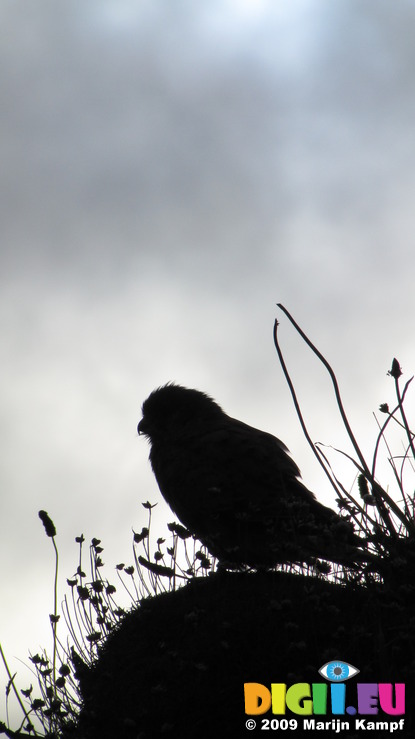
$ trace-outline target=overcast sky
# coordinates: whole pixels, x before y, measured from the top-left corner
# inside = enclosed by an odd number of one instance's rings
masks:
[[[78,561],[74,536],[102,537],[109,578],[117,561],[130,561],[130,533],[146,523],[140,501],[158,502],[159,521],[171,520],[150,471],[146,442],[135,434],[142,402],[153,388],[170,380],[209,392],[229,414],[276,434],[288,444],[309,486],[333,507],[334,498],[303,439],[273,346],[272,331],[277,302],[283,302],[330,360],[338,374],[354,427],[365,448],[371,449],[376,430],[371,411],[392,398],[392,381],[385,376],[395,354],[409,377],[414,372],[415,94],[414,2],[374,0],[211,0],[202,4],[187,0],[88,0],[84,2],[5,0],[0,4],[0,143],[1,237],[0,290],[1,517],[0,638],[14,668],[26,673],[14,659],[48,645],[54,556],[36,512],[45,508],[56,522],[61,559],[61,597]],[[330,386],[319,366],[281,315],[280,337],[316,440],[342,444]]]

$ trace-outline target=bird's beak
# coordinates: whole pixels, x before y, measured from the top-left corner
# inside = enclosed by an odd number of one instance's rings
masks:
[[[142,420],[138,423],[137,430],[138,434],[141,435],[146,433],[146,431],[144,419],[140,419]]]

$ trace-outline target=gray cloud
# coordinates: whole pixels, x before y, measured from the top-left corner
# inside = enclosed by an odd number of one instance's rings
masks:
[[[2,486],[1,513],[11,533],[1,540],[1,561],[14,561],[13,579],[4,571],[0,589],[14,608],[3,615],[2,640],[22,657],[27,646],[13,629],[14,613],[23,607],[19,592],[34,598],[33,567],[42,578],[45,552],[35,518],[38,508],[48,509],[60,531],[64,573],[70,575],[74,560],[72,540],[77,533],[105,538],[109,565],[129,554],[129,526],[143,524],[137,501],[158,495],[146,461],[147,451],[134,435],[142,400],[154,386],[172,379],[210,391],[230,413],[285,437],[311,484],[319,477],[308,458],[273,349],[271,333],[277,299],[285,302],[337,368],[353,412],[366,433],[371,411],[389,389],[384,375],[395,352],[410,373],[415,360],[412,342],[414,145],[413,140],[414,83],[413,4],[403,0],[397,8],[384,0],[353,0],[347,4],[234,0],[206,3],[116,2],[44,3],[4,2],[1,7],[0,82],[1,223],[0,284]],[[280,333],[319,437],[337,443],[328,386],[284,321]],[[33,628],[26,623],[28,645],[37,638],[38,620],[33,615]]]

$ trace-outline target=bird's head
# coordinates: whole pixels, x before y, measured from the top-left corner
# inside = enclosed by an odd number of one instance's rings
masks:
[[[137,427],[138,434],[147,436],[151,442],[177,434],[196,421],[210,421],[222,415],[223,411],[215,401],[204,393],[194,389],[190,389],[170,383],[153,391],[143,404],[142,409],[142,418]]]

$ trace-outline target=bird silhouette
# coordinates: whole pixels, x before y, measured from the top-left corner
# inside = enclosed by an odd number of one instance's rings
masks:
[[[147,437],[151,445],[149,459],[162,495],[178,518],[208,549],[213,556],[230,566],[270,567],[286,563],[313,564],[319,558],[352,567],[363,558],[363,540],[354,533],[353,525],[319,502],[300,480],[300,472],[284,443],[269,433],[254,428],[227,415],[213,399],[203,392],[170,383],[153,391],[142,405],[142,419],[138,425],[138,433]]]

